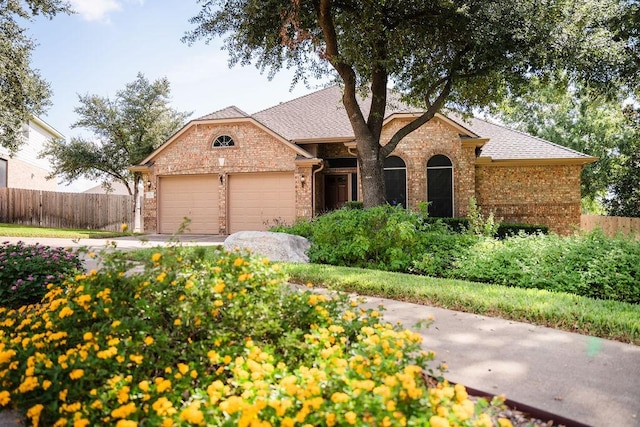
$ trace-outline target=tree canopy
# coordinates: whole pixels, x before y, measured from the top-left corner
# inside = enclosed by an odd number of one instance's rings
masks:
[[[343,86],[343,102],[356,138],[364,205],[373,206],[384,202],[383,161],[404,137],[428,121],[446,105],[465,111],[499,101],[508,91],[517,92],[534,76],[544,74],[560,66],[583,74],[594,80],[604,81],[607,70],[601,64],[617,63],[623,43],[613,42],[611,32],[601,24],[609,9],[615,6],[615,0],[549,0],[513,2],[508,0],[204,0],[199,14],[191,20],[196,27],[184,37],[189,41],[224,36],[231,64],[254,64],[272,74],[284,67],[295,68],[297,81],[311,75],[335,75]],[[387,86],[392,83],[410,101],[424,108],[425,113],[397,131],[389,141],[380,141],[387,100]],[[363,88],[372,97],[367,117],[356,101],[358,90]],[[596,57],[609,59],[600,62],[592,61]]]
[[[51,18],[59,13],[70,13],[69,5],[62,0],[33,0],[17,1],[0,1],[0,146],[6,148],[13,153],[17,151],[22,143],[21,132],[22,126],[34,115],[42,114],[49,104],[50,92],[49,86],[35,69],[31,68],[30,61],[35,42],[25,34],[25,29],[19,23],[32,19],[33,16],[40,15]]]
[[[88,129],[94,137],[74,137],[68,143],[63,140],[48,140],[40,156],[49,158],[53,169],[50,176],[60,176],[64,182],[71,182],[80,177],[102,181],[103,185],[109,187],[111,181],[123,182],[130,194],[136,195],[140,176],[129,171],[128,167],[139,163],[181,127],[190,113],[180,112],[170,108],[170,83],[165,77],[150,83],[144,75],[139,73],[136,79],[116,94],[115,99],[89,94],[79,96],[80,105],[74,111],[81,117],[71,127]]]

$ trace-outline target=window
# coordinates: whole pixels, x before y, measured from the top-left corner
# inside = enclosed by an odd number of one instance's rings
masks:
[[[451,160],[447,156],[441,155],[435,155],[427,162],[427,188],[428,214],[432,217],[453,217],[453,168]]]
[[[390,156],[385,159],[384,164],[385,190],[385,198],[388,203],[394,206],[399,205],[403,206],[405,209],[407,206],[407,194],[406,171],[406,164],[400,157],[394,156]]]
[[[6,188],[7,186],[8,165],[8,161],[5,159],[1,159],[0,157],[0,188]]]
[[[221,135],[217,137],[216,137],[212,145],[214,147],[230,147],[235,145],[234,141],[231,136],[227,135]]]

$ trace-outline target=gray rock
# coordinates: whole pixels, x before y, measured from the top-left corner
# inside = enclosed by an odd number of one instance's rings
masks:
[[[241,231],[228,236],[224,243],[224,248],[230,252],[237,248],[242,249],[249,249],[251,253],[263,256],[272,261],[297,262],[308,263],[309,259],[306,253],[310,247],[310,242],[304,237],[284,233],[253,231]]]

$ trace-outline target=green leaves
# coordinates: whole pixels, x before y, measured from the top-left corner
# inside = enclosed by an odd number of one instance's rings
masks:
[[[6,148],[14,154],[23,143],[21,132],[22,126],[34,115],[42,114],[49,103],[49,98],[51,94],[48,84],[43,80],[38,71],[30,67],[31,53],[34,47],[34,41],[25,34],[25,29],[18,24],[18,20],[29,19],[33,16],[41,14],[50,18],[59,13],[69,13],[68,5],[61,0],[26,0],[25,2],[17,1],[3,2],[0,11],[0,146]]]
[[[88,129],[94,136],[90,137],[73,137],[69,143],[61,140],[52,140],[48,142],[40,156],[49,158],[53,166],[52,176],[58,175],[65,181],[70,182],[80,177],[107,182],[112,181],[120,181],[128,187],[133,195],[136,186],[129,188],[135,177],[127,168],[140,162],[181,127],[190,113],[178,112],[170,107],[170,85],[167,79],[162,78],[150,83],[140,72],[136,79],[116,94],[115,99],[88,94],[79,96],[80,105],[74,111],[81,117],[72,127]]]

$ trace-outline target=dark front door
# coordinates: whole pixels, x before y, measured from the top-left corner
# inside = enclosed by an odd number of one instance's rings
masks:
[[[348,175],[344,174],[340,175],[325,175],[325,210],[328,211],[342,208],[346,201],[348,201]]]

